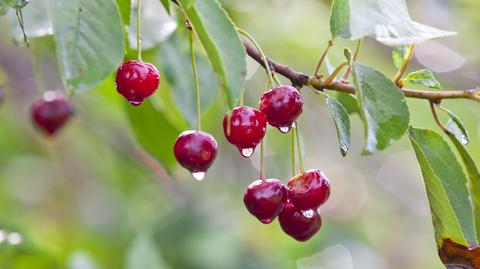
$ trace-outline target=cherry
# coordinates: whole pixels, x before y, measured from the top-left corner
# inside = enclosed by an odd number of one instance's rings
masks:
[[[132,105],[137,106],[143,103],[144,99],[152,95],[157,89],[159,85],[159,74],[154,65],[140,61],[132,60],[123,63],[117,70],[116,79],[116,85],[117,91],[127,99]]]
[[[48,91],[44,93],[42,98],[34,102],[31,107],[31,112],[32,120],[36,126],[40,128],[45,131],[48,136],[52,136],[62,127],[63,127],[73,114],[74,110],[73,105],[64,95],[61,91]]]
[[[267,224],[272,222],[284,208],[287,196],[286,186],[278,179],[269,179],[265,180],[257,180],[250,184],[245,191],[244,196],[244,203],[248,211],[253,215],[259,219],[262,223]]]
[[[176,159],[180,164],[183,167],[190,171],[195,179],[200,180],[204,178],[206,171],[212,166],[217,154],[217,142],[210,134],[200,131],[189,130],[182,133],[177,137],[174,147],[174,154]]]
[[[255,148],[261,141],[264,138],[266,130],[267,119],[263,113],[253,108],[246,106],[241,106],[233,109],[230,116],[226,114],[223,121],[223,126],[224,134],[228,142],[236,146],[244,157],[248,157],[252,156]]]
[[[321,226],[321,218],[317,211],[317,210],[300,211],[294,204],[288,201],[283,210],[279,215],[279,222],[283,231],[290,236],[295,239],[299,241],[306,241],[318,232]]]
[[[289,180],[288,184],[289,198],[295,206],[297,208],[300,210],[317,209],[321,205],[325,203],[329,197],[330,193],[330,186],[328,178],[324,174],[324,173],[317,169],[313,169],[305,172],[296,176]]]
[[[279,129],[282,133],[286,133],[291,129],[292,125],[302,112],[303,108],[303,103],[302,96],[296,88],[286,85],[282,85],[263,94],[259,103],[260,110],[266,115],[269,124]]]

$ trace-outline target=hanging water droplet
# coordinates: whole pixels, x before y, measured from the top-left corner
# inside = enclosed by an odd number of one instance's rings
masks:
[[[314,210],[310,209],[311,210],[302,211],[303,216],[310,219],[311,218],[314,216]]]
[[[128,102],[134,106],[138,106],[142,104],[144,102],[140,101],[130,101]]]
[[[463,145],[467,145],[469,142],[469,140],[467,136],[463,135],[461,137],[461,141],[460,141]]]
[[[204,172],[193,172],[192,174],[193,178],[194,178],[199,181],[202,181],[205,177],[206,173]]]
[[[241,151],[241,155],[246,158],[248,158],[252,156],[254,152],[254,148],[246,148],[239,150]]]
[[[288,133],[291,129],[291,127],[289,126],[285,126],[287,127],[280,127],[278,128],[281,133]]]

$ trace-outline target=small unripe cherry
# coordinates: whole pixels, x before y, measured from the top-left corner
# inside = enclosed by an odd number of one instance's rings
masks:
[[[310,209],[306,211],[302,211],[295,207],[294,203],[287,202],[284,209],[279,215],[279,222],[283,231],[290,236],[296,240],[301,242],[309,240],[310,238],[318,232],[321,227],[322,222],[317,210]]]
[[[279,129],[283,134],[289,131],[296,120],[303,111],[303,101],[300,92],[294,87],[286,85],[282,85],[263,94],[259,103],[259,108],[266,116],[269,124]]]
[[[261,142],[265,135],[266,131],[267,120],[264,114],[258,110],[247,106],[240,106],[242,107],[237,107],[232,110],[230,115],[225,115],[223,122],[223,126],[224,134],[228,142],[236,146],[242,155],[247,158],[252,156],[256,146]]]
[[[330,195],[330,186],[328,178],[324,174],[324,173],[317,169],[312,169],[298,175],[289,180],[288,184],[288,188],[289,198],[296,208],[300,210],[307,210],[312,209],[316,210],[319,206],[325,203],[328,199]]]
[[[135,60],[131,60],[123,63],[117,70],[115,83],[117,91],[129,102],[133,105],[137,106],[143,103],[144,99],[155,93],[159,85],[159,73],[153,64]]]
[[[204,176],[215,160],[217,153],[217,142],[210,134],[200,131],[188,130],[190,131],[185,131],[178,136],[174,145],[174,155],[179,164],[191,172],[193,177],[198,180],[203,180]]]
[[[64,95],[61,91],[48,91],[44,93],[42,98],[34,102],[31,107],[31,115],[33,123],[47,134],[47,136],[52,136],[58,132],[72,116],[74,112],[73,105]]]
[[[272,222],[284,208],[287,197],[287,192],[286,187],[279,179],[267,179],[265,180],[257,180],[250,184],[245,191],[244,196],[244,203],[248,211],[253,215],[259,219],[262,223],[267,224]]]

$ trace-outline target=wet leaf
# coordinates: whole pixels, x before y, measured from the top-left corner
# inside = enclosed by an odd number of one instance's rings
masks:
[[[346,156],[350,147],[350,133],[351,129],[349,116],[348,111],[344,108],[342,104],[329,96],[326,100],[327,106],[331,114],[335,124],[340,147],[340,151],[342,156]]]

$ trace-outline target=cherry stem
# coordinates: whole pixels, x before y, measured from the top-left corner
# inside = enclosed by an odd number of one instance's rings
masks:
[[[450,134],[450,132],[440,120],[439,116],[438,115],[435,107],[435,103],[433,101],[429,101],[432,114],[434,118],[435,122],[445,133]]]
[[[296,174],[296,167],[295,150],[295,131],[292,130],[291,133],[291,153],[292,171],[292,176],[293,178]]]
[[[396,85],[400,87],[401,83],[401,80],[407,69],[413,55],[414,47],[413,43],[412,45],[409,45],[408,49],[407,54],[404,59],[404,62],[394,77],[393,80]]]
[[[194,42],[193,32],[193,28],[188,20],[186,20],[186,24],[189,34],[189,41],[191,58],[193,73],[195,87],[196,101],[197,126],[197,128],[200,132],[201,128],[201,106],[200,93],[198,76],[196,62],[194,48],[193,42]],[[241,97],[243,103],[243,96],[242,98]]]
[[[334,70],[324,82],[323,84],[326,86],[330,86],[331,84],[334,80],[336,76],[340,73],[342,69],[349,65],[349,62],[343,62]]]
[[[141,40],[141,0],[137,0],[137,37],[137,57],[138,61],[142,61],[142,57]]]
[[[298,157],[299,161],[300,171],[302,174],[305,172],[303,161],[302,151],[300,134],[299,133],[299,125],[297,120],[295,123],[295,128],[297,145],[297,149]]]
[[[329,40],[326,48],[323,52],[318,62],[315,70],[313,76],[315,77],[319,75],[319,72],[322,65],[330,49],[333,45],[333,41],[331,40]]]
[[[261,143],[260,148],[260,178],[263,182],[265,179],[265,162],[264,158],[265,152],[265,142],[266,138],[265,137]]]
[[[23,35],[24,44],[27,48],[28,47],[30,46],[30,42],[28,37],[25,31],[24,24],[24,22],[22,10],[21,8],[16,8],[16,16],[21,30]]]
[[[352,61],[355,62],[356,62],[359,56],[361,48],[363,44],[363,38],[358,40],[357,44]],[[351,67],[350,64],[346,71],[342,77],[342,80],[346,80],[349,76],[351,72]]]
[[[249,33],[242,29],[237,27],[237,31],[251,42],[255,47],[261,56],[262,60],[264,63],[265,69],[267,73],[269,81],[273,88],[276,82],[278,86],[279,85],[280,85],[279,79],[274,80],[274,76],[269,64],[268,59],[259,45],[255,40]]]

